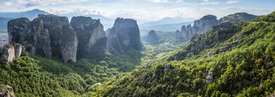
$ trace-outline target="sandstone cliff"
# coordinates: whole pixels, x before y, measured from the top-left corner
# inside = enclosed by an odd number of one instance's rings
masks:
[[[126,50],[132,50],[132,48],[140,51],[142,44],[140,40],[140,33],[139,28],[136,21],[132,19],[129,19],[117,18],[115,21],[114,25],[110,31],[109,35],[108,36],[108,46],[110,46],[116,50],[117,52],[122,53],[124,52],[124,49],[121,48],[126,48]]]

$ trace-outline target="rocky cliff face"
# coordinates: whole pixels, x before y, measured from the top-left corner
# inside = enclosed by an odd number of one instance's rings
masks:
[[[85,56],[90,56],[102,48],[106,49],[107,51],[107,37],[105,36],[105,32],[103,29],[103,27],[99,20],[92,19],[91,17],[77,16],[79,17],[73,17],[70,24],[76,32],[77,37],[79,42],[78,41],[78,45],[77,58],[79,59],[84,57]]]
[[[0,55],[0,60],[5,63],[7,62],[12,63],[13,60],[20,58],[22,52],[23,53],[25,51],[25,47],[20,44],[16,43],[11,43],[13,44],[9,44],[3,47],[1,57]]]
[[[202,54],[202,52],[200,51],[206,50],[213,47],[218,43],[223,41],[225,39],[226,35],[229,35],[231,33],[235,33],[233,32],[228,30],[232,29],[234,26],[235,25],[228,22],[224,22],[213,26],[211,32],[208,32],[212,34],[211,37],[201,35],[197,34],[192,34],[191,39],[191,43],[185,48],[184,52],[179,54],[180,55],[176,54],[174,55],[177,56],[177,59],[182,56],[186,58],[184,59],[194,56],[192,55]],[[235,46],[237,46],[234,44],[230,46],[228,46],[222,47],[217,50],[217,52],[211,52],[205,56],[210,56],[223,52],[228,51],[226,50],[230,50]],[[201,37],[208,37],[208,40],[206,40],[203,38]],[[237,40],[239,36],[236,36],[237,39],[233,39],[236,41]]]
[[[22,38],[25,34],[26,33],[28,32],[31,25],[31,21],[27,18],[17,18],[19,19],[14,19],[9,21],[8,24],[9,43],[15,42],[18,43],[21,38],[22,40]]]
[[[110,31],[110,32],[108,36],[108,46],[112,46],[109,48],[115,48],[113,49],[122,54],[124,51],[125,50],[121,48],[126,48],[128,50],[132,50],[132,48],[140,51],[142,44],[140,40],[140,35],[139,28],[136,21],[132,19],[129,19],[117,18],[115,21],[114,25]]]
[[[151,43],[155,43],[158,42],[158,38],[154,30],[151,30],[148,34],[146,38],[148,38],[146,40]]]
[[[197,29],[198,27],[197,32],[193,32],[199,34],[203,34],[207,32],[215,25],[220,23],[219,19],[218,21],[217,18],[217,17],[213,15],[207,15],[205,16],[200,19],[195,21],[194,24],[193,29],[196,29],[194,28],[196,25]]]
[[[76,57],[77,45],[78,41],[74,30],[69,24],[67,17],[63,17],[52,15],[39,15],[39,17],[30,22],[29,20],[25,18],[21,18],[9,21],[8,25],[10,42],[20,43],[26,46],[26,48],[32,48],[28,50],[30,50],[34,53],[38,52],[37,53],[48,58],[52,58],[52,56],[56,56],[61,58],[66,62],[69,60],[76,62]],[[33,47],[29,46],[32,45]],[[13,38],[16,37],[16,39]]]
[[[222,19],[217,20],[217,17],[213,15],[207,15],[202,17],[201,19],[194,21],[194,24],[191,28],[191,25],[186,25],[188,26],[183,25],[181,29],[182,34],[183,32],[183,37],[188,40],[192,39],[191,38],[191,35],[194,34],[198,34],[200,35],[205,33],[209,31],[214,25],[226,22],[238,22],[242,21],[245,22],[249,22],[253,20],[253,19],[257,17],[257,16],[249,14],[242,12],[243,13],[239,13],[231,14],[227,16],[220,18]]]
[[[220,20],[223,22],[238,22],[242,21],[245,22],[249,22],[256,18],[257,16],[250,14],[249,14],[245,12],[238,12],[240,13],[231,14],[227,16],[221,18]]]

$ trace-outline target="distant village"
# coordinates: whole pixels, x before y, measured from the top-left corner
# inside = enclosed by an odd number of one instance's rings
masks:
[[[0,43],[0,48],[2,48],[9,43],[8,40],[8,38],[1,38]]]

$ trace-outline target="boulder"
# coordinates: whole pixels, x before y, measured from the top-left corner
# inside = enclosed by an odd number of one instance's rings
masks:
[[[0,55],[0,60],[5,63],[7,62],[12,63],[13,60],[20,58],[21,54],[25,51],[25,47],[20,44],[16,43],[11,43],[13,44],[9,44],[3,47],[1,57]]]
[[[215,55],[215,51],[213,52],[211,52],[206,55],[206,57],[212,56]]]
[[[12,62],[15,58],[15,53],[14,46],[11,44],[7,44],[9,45],[4,46],[2,50],[1,59],[2,62],[6,63],[7,62],[12,63]]]
[[[25,51],[25,47],[20,44],[16,43],[13,43],[14,49],[15,59],[16,59],[20,58],[21,54]]]
[[[171,70],[172,64],[170,63],[168,63],[164,65],[164,74],[167,73]]]
[[[31,45],[25,45],[26,52],[27,50],[30,54],[34,55],[38,55],[37,54],[36,50],[37,51],[36,49],[37,48]]]
[[[212,82],[213,78],[213,73],[211,72],[209,72],[207,77],[206,78],[206,86]]]
[[[220,47],[218,53],[225,52],[230,48],[227,46],[223,46],[225,47]]]
[[[6,85],[4,86],[0,86],[0,94],[1,92],[0,97],[15,97],[13,90],[14,89],[10,86]]]
[[[122,74],[117,74],[116,79],[118,79],[121,75]]]
[[[148,73],[144,73],[143,75],[143,79],[146,79]]]
[[[178,51],[174,56],[174,60],[178,60],[180,55],[180,53]]]

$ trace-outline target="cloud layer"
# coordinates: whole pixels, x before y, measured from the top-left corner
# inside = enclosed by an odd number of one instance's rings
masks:
[[[59,15],[64,14],[86,15],[93,14],[99,14],[111,18],[123,17],[128,18],[132,18],[150,21],[153,20],[158,20],[165,17],[177,17],[196,18],[200,18],[207,14],[211,14],[215,15],[219,18],[226,15],[238,12],[247,12],[252,14],[261,15],[270,13],[275,10],[275,6],[272,5],[272,2],[262,1],[253,5],[252,1],[248,0],[246,1],[244,0],[241,2],[237,0],[1,0],[0,3],[3,6],[0,6],[0,12],[14,12],[30,10],[36,8],[44,10],[50,13]]]

